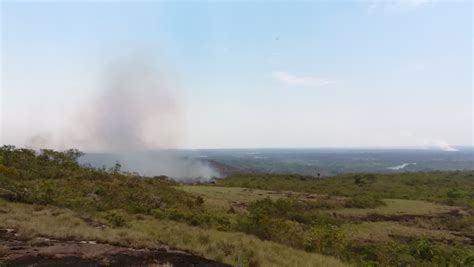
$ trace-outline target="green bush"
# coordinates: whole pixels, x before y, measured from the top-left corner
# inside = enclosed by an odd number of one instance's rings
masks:
[[[318,226],[312,227],[310,231],[305,235],[307,236],[304,241],[304,246],[305,250],[312,252],[317,252],[325,254],[338,254],[346,248],[346,242],[343,234],[337,226],[325,225],[323,226]]]
[[[104,217],[112,226],[117,227],[123,227],[127,225],[126,220],[124,216],[123,212],[119,211],[110,211],[106,213]]]
[[[395,240],[392,244],[349,242],[342,229],[349,219],[327,211],[343,208],[373,208],[384,204],[381,198],[397,198],[420,199],[474,207],[474,172],[447,172],[383,174],[353,174],[341,175],[328,179],[313,179],[309,176],[269,174],[241,174],[218,180],[217,184],[276,190],[286,190],[316,193],[327,197],[306,198],[304,193],[275,200],[268,198],[251,202],[245,211],[231,207],[227,210],[206,210],[205,198],[176,189],[176,183],[163,176],[153,178],[141,177],[136,174],[120,172],[118,167],[109,171],[78,165],[77,159],[81,154],[77,149],[60,152],[49,150],[36,151],[5,146],[0,149],[0,197],[7,200],[35,204],[40,209],[45,205],[69,208],[80,214],[97,214],[114,227],[126,227],[131,218],[146,218],[149,214],[160,220],[173,220],[204,228],[212,228],[221,231],[239,231],[296,248],[335,256],[365,266],[379,265],[384,266],[418,266],[422,265],[455,266],[472,266],[474,261],[473,251],[468,246],[455,243],[448,245],[425,238],[410,240]],[[473,216],[462,214],[458,216],[442,216],[422,221],[430,226],[457,231],[464,234],[473,232]],[[219,248],[205,235],[197,235],[199,244],[216,250],[216,258],[222,259],[229,255],[235,255],[235,243],[219,244]],[[260,263],[254,260],[253,250],[244,250],[240,261],[250,266],[256,266]],[[339,195],[335,199],[332,194]]]

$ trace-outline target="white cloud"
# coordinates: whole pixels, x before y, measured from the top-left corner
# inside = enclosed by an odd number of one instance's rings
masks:
[[[326,85],[333,84],[334,82],[329,80],[320,78],[304,76],[299,76],[291,74],[287,72],[279,71],[273,73],[273,75],[274,79],[280,82],[293,86],[315,87],[318,87]]]
[[[444,140],[432,139],[425,139],[424,142],[427,145],[431,146],[435,146],[444,151],[448,151],[450,152],[457,151],[459,150],[455,148],[450,145],[445,141]]]

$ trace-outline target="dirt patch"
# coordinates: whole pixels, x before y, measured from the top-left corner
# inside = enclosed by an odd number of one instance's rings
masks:
[[[139,249],[100,243],[93,241],[68,241],[51,239],[44,237],[38,237],[33,239],[27,240],[22,239],[13,229],[0,229],[0,266],[112,266],[207,266],[211,267],[230,266],[213,261],[181,251],[166,248],[156,249]]]
[[[413,221],[418,218],[423,219],[428,219],[444,217],[463,217],[464,212],[460,210],[453,210],[444,213],[432,214],[381,214],[375,213],[366,215],[352,216],[342,215],[333,213],[333,216],[337,217],[354,219],[358,221],[368,221],[373,222],[384,221],[407,222]]]

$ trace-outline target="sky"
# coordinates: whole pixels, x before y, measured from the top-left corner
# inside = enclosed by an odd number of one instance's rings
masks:
[[[101,148],[78,140],[75,136],[91,126],[88,119],[78,119],[83,114],[96,112],[90,107],[102,90],[104,73],[111,63],[123,58],[138,57],[152,64],[166,80],[166,89],[179,107],[179,118],[161,124],[157,120],[153,133],[171,128],[180,130],[170,147],[183,148],[244,148],[363,147],[412,147],[435,146],[448,150],[457,145],[473,145],[474,128],[472,76],[473,4],[469,1],[396,0],[392,1],[337,1],[279,2],[241,1],[117,2],[23,2],[1,1],[1,72],[1,143],[22,146],[42,145],[58,148],[75,147],[92,150]]]

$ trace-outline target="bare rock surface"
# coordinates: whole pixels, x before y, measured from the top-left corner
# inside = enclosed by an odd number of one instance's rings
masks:
[[[69,241],[50,239],[46,237],[39,237],[29,240],[25,240],[18,235],[14,229],[0,229],[0,266],[92,266],[184,266],[202,266],[211,267],[230,266],[181,251],[167,248],[155,249],[139,249],[119,246],[110,244],[98,243],[94,241]]]

